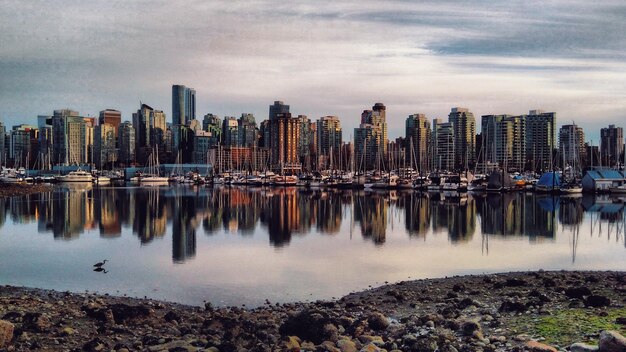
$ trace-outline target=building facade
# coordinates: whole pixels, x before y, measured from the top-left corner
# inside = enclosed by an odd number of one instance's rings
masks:
[[[94,162],[97,168],[100,169],[111,168],[117,160],[117,154],[115,133],[116,129],[111,123],[102,123],[95,127],[94,132]]]
[[[118,159],[123,165],[128,166],[135,164],[136,157],[135,150],[136,146],[135,135],[135,129],[132,123],[128,121],[126,121],[120,124],[118,131],[119,135],[118,137],[119,141],[119,150]]]
[[[497,168],[504,169],[508,171],[523,171],[526,163],[526,140],[525,136],[526,132],[526,119],[521,116],[505,115],[486,115],[482,116],[482,131],[481,146],[483,154],[481,158],[483,162],[481,169],[488,169]]]
[[[553,154],[556,145],[555,137],[556,133],[556,113],[552,112],[545,112],[541,110],[531,110],[528,115],[521,115],[526,119],[525,123],[526,127],[526,170],[546,171],[554,169]]]
[[[117,110],[113,109],[106,109],[99,112],[98,124],[101,125],[107,123],[114,127],[114,136],[116,143],[119,135],[119,126],[122,122],[121,117],[121,112]]]
[[[601,128],[601,135],[600,152],[603,166],[614,167],[623,164],[624,141],[623,136],[623,128],[610,125],[606,128]]]
[[[384,104],[380,103],[376,103],[371,110],[364,110],[361,115],[361,123],[359,127],[355,129],[354,145],[355,151],[355,162],[359,170],[380,169],[386,168],[385,163],[385,158],[387,153],[388,141],[388,134],[386,118],[386,108]]]
[[[465,170],[469,168],[473,168],[475,164],[476,136],[476,124],[474,116],[469,110],[465,108],[456,107],[452,108],[447,121],[452,124],[454,131],[454,142],[455,150],[454,169],[459,170]]]
[[[433,125],[432,136],[433,150],[432,169],[440,171],[450,171],[454,170],[456,161],[455,154],[456,156],[455,147],[456,140],[454,132],[455,128],[454,124],[450,122],[444,122],[439,119],[433,119]]]
[[[412,168],[420,173],[430,171],[431,161],[430,155],[432,155],[431,142],[432,134],[431,125],[430,123],[424,114],[413,114],[408,116],[405,122],[405,157],[408,158],[407,163]]]
[[[196,93],[195,89],[187,87],[184,85],[172,85],[172,123],[175,125],[187,125],[192,120],[196,118]]]
[[[86,164],[87,160],[86,154],[87,148],[86,124],[84,119],[78,112],[68,109],[56,110],[55,109],[52,120],[53,159],[53,164],[74,165]]]
[[[583,129],[581,127],[574,124],[570,124],[568,125],[563,125],[559,131],[559,163],[562,169],[572,170],[573,172],[577,173],[581,172],[583,167],[586,163],[586,153],[584,139],[585,138]]]
[[[339,157],[342,144],[342,130],[340,121],[337,116],[324,116],[319,118],[316,124],[317,132],[317,147],[318,167],[319,169],[331,167],[330,162],[332,158],[334,166],[333,167],[341,167]]]

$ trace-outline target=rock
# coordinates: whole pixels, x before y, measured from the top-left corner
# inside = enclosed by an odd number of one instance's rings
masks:
[[[390,323],[386,316],[380,313],[374,313],[369,315],[367,319],[369,327],[375,330],[385,330],[390,324]]]
[[[4,320],[0,320],[0,348],[2,348],[8,345],[11,341],[13,337],[14,328],[13,324],[9,322]]]
[[[526,286],[527,284],[526,280],[514,278],[510,278],[506,280],[505,285],[505,286],[512,287],[519,287]]]
[[[599,351],[604,352],[622,352],[626,351],[626,338],[620,334],[616,331],[608,330],[610,331],[602,331],[600,335],[599,344]]]
[[[341,350],[340,349],[336,347],[334,343],[330,341],[325,341],[319,345],[320,347],[323,351],[332,352],[341,352]],[[351,352],[356,352],[356,347],[354,351]]]
[[[193,351],[197,351],[198,349],[186,341],[178,340],[180,341],[173,341],[166,343],[158,345],[151,346],[147,349],[151,352],[170,351],[182,351],[180,352],[187,351],[191,352]]]
[[[525,346],[528,351],[533,352],[557,352],[559,351],[555,348],[546,344],[541,343],[536,341],[528,341]]]
[[[591,290],[587,287],[585,286],[581,286],[579,287],[572,287],[565,289],[565,295],[569,298],[575,298],[582,299],[586,296],[588,296],[592,294]]]
[[[570,346],[570,352],[594,352],[599,350],[598,346],[594,346],[582,343],[575,343]]]
[[[69,327],[66,327],[62,329],[60,333],[61,336],[67,336],[74,335],[75,331],[73,328]]]
[[[108,344],[103,340],[97,337],[84,344],[83,347],[83,351],[90,352],[99,352],[105,350],[106,347],[107,349]]]
[[[89,304],[81,307],[81,309],[85,312],[87,316],[95,319],[103,323],[111,325],[115,324],[113,313],[109,308],[94,304]]]
[[[384,345],[384,342],[381,336],[362,335],[358,337],[359,341],[364,344],[374,344],[378,346],[380,346]]]
[[[306,340],[314,342],[316,344],[322,343],[324,341],[333,339],[336,341],[338,337],[337,329],[332,323],[328,313],[320,310],[312,309],[306,309],[297,314],[286,319],[279,329],[280,334],[284,336],[294,335]]]
[[[373,344],[368,344],[361,349],[360,352],[382,352],[383,350],[377,346]]]
[[[626,317],[618,317],[617,319],[616,317],[615,323],[618,324],[622,325],[626,325]]]
[[[112,312],[115,322],[118,324],[122,323],[128,320],[143,318],[149,316],[151,313],[150,309],[144,306],[140,305],[135,306],[119,303],[108,306]]]
[[[611,303],[610,299],[607,297],[599,295],[591,295],[586,298],[584,302],[586,307],[602,307],[609,306]]]
[[[352,341],[348,339],[342,339],[338,341],[337,342],[337,346],[340,350],[342,352],[357,352],[358,350],[355,343]]]
[[[475,334],[475,332],[481,332],[482,334],[482,329],[479,323],[475,321],[467,321],[462,324],[461,329],[462,331],[465,336],[471,336]]]
[[[295,352],[300,351],[301,347],[300,343],[301,341],[299,337],[295,336],[289,336],[284,340],[282,345],[284,350],[289,351],[293,351]]]
[[[23,318],[23,329],[27,331],[38,332],[47,332],[51,326],[51,324],[48,318],[40,313],[26,313]]]
[[[499,311],[502,312],[525,312],[527,308],[526,304],[516,301],[504,300],[500,306]]]
[[[181,321],[180,315],[173,311],[169,311],[164,317],[164,319],[168,322],[174,321],[175,320],[180,323]]]

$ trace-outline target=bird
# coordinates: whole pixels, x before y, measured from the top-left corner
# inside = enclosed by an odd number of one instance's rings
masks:
[[[103,268],[99,267],[96,268],[92,270],[96,272],[103,272],[105,275],[107,272],[107,270]]]
[[[99,268],[103,266],[107,261],[106,259],[101,262],[99,262],[93,265],[93,267]]]

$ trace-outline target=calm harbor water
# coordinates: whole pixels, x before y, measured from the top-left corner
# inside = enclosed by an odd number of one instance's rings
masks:
[[[86,291],[160,299],[197,305],[207,300],[217,305],[261,305],[264,301],[283,302],[332,298],[386,282],[462,274],[544,269],[591,270],[626,270],[624,198],[591,195],[564,197],[526,193],[469,195],[463,198],[448,194],[389,191],[381,192],[351,191],[311,191],[295,188],[251,188],[123,187],[59,186],[52,192],[0,200],[0,283],[81,292]],[[107,259],[106,272],[93,272],[92,264]]]

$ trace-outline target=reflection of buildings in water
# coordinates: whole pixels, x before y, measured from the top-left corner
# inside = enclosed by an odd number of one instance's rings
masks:
[[[301,231],[301,213],[299,208],[298,195],[295,188],[279,188],[272,190],[272,195],[268,197],[267,201],[261,212],[261,222],[265,224],[268,228],[270,242],[273,246],[280,247],[290,242],[292,233]]]
[[[575,196],[561,196],[559,200],[559,207],[558,218],[560,223],[565,226],[570,225],[578,225],[582,224],[584,215],[584,210],[582,206],[582,195],[579,194]]]
[[[261,206],[260,205],[261,193],[251,190],[225,187],[227,188],[215,188],[208,192],[205,203],[206,211],[201,216],[201,220],[203,229],[207,235],[211,234],[222,228],[228,232],[238,233],[242,235],[249,235],[253,234],[259,215]]]
[[[373,192],[369,196],[357,197],[354,206],[354,213],[355,221],[359,223],[361,228],[362,237],[366,239],[370,239],[377,245],[381,245],[385,243],[386,239],[386,232],[389,206],[386,195]]]
[[[489,193],[486,198],[477,200],[478,207],[481,218],[481,230],[483,234],[488,235],[511,236],[519,236],[523,235],[532,238],[554,238],[556,229],[555,213],[558,206],[558,198],[551,195],[539,195],[515,192],[516,193]]]
[[[465,242],[471,240],[474,234],[475,230],[476,207],[473,198],[469,197],[442,197],[441,194],[436,194],[430,200],[433,232],[438,232],[446,229],[451,242]]]
[[[624,213],[626,210],[626,200],[622,197],[617,197],[606,195],[590,195],[583,198],[582,205],[585,211],[589,213],[590,223],[590,232],[592,236],[597,236],[601,237],[606,235],[609,240],[614,238],[617,241],[623,241],[626,247],[626,217]]]
[[[5,198],[0,198],[0,229],[2,228],[6,220],[6,208],[7,210],[9,200]]]
[[[326,199],[320,197],[311,202],[311,197],[305,196],[301,197],[309,204],[302,204],[309,210],[306,218],[310,219],[309,222],[312,222],[315,218],[318,231],[327,234],[335,234],[339,232],[341,226],[342,216],[342,204],[341,193],[336,193],[329,193]]]
[[[176,196],[173,200],[172,242],[172,258],[174,262],[181,263],[188,259],[195,257],[196,251],[196,221],[194,221],[198,207],[197,203],[198,199],[204,199],[191,196]]]
[[[60,188],[55,191],[51,200],[51,206],[52,214],[51,218],[47,220],[52,222],[46,228],[51,229],[55,239],[71,240],[79,237],[86,227],[90,229],[93,219],[93,208],[89,199],[91,193],[90,189],[76,188]]]
[[[426,194],[418,193],[414,192],[404,198],[406,202],[405,209],[405,226],[409,236],[416,236],[425,238],[428,231],[431,219],[430,200]]]
[[[133,191],[134,197],[134,201],[133,205],[135,209],[134,216],[132,220],[133,227],[133,231],[138,237],[142,244],[150,243],[155,237],[163,237],[166,232],[168,213],[165,202],[164,196],[159,188],[140,188]]]
[[[100,237],[111,238],[119,237],[121,234],[121,225],[120,212],[119,208],[123,203],[122,199],[123,197],[122,190],[114,188],[98,188],[93,191],[95,202],[95,214],[96,222],[99,223]]]

